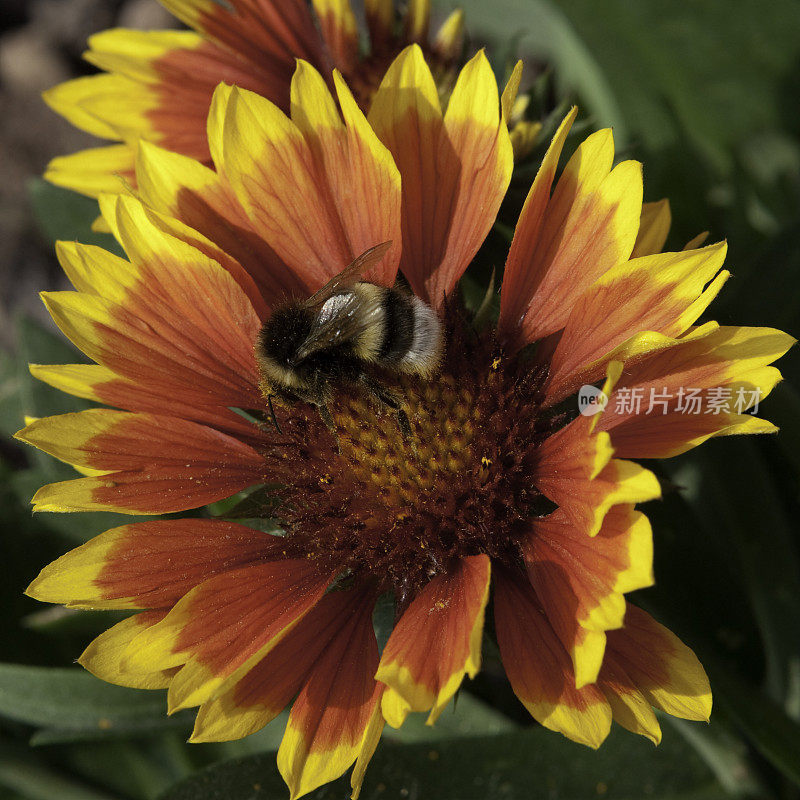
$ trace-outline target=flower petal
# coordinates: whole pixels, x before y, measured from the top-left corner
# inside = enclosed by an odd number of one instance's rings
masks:
[[[143,139],[205,162],[209,161],[206,121],[214,88],[222,81],[251,90],[288,109],[289,85],[296,57],[304,57],[327,69],[328,59],[306,3],[297,0],[261,1],[255,9],[247,0],[233,2],[233,9],[205,0],[165,0],[165,5],[200,31],[145,31],[118,29],[104,31],[91,37],[85,59],[109,73],[67,82],[45,93],[45,100],[59,113],[94,135],[126,141],[113,155],[129,164],[134,157],[136,140]],[[120,170],[101,149],[55,160],[48,171],[56,182],[95,196],[101,190],[120,191],[113,177]]]
[[[547,388],[548,402],[555,402],[571,393],[582,383],[591,383],[599,378],[609,360],[627,361],[653,348],[664,347],[664,338],[680,336],[693,324],[714,298],[729,275],[727,271],[720,271],[727,249],[725,242],[698,250],[658,254],[626,262],[609,271],[578,299],[571,311],[564,330],[552,358]],[[649,335],[632,338],[646,330]],[[652,337],[652,333],[659,334],[661,338]]]
[[[154,132],[146,114],[158,105],[158,98],[152,88],[122,75],[102,74],[72,80],[58,85],[43,93],[43,98],[52,109],[82,130],[101,138],[122,140],[133,137],[146,131]]]
[[[613,450],[610,437],[604,432],[592,432],[596,420],[582,416],[555,433],[541,444],[536,479],[536,487],[549,499],[558,505],[569,522],[586,535],[594,536],[599,532],[605,515],[612,506],[621,503],[636,503],[660,497],[660,487],[653,473],[632,462],[612,458]]]
[[[393,155],[403,179],[403,257],[400,267],[416,294],[436,306],[450,293],[490,230],[510,180],[513,163],[513,153],[506,123],[502,118],[496,81],[484,53],[479,53],[463,68],[452,94],[446,114],[442,116],[436,84],[419,46],[413,45],[402,52],[388,70],[374,98],[369,117],[370,123]]]
[[[114,29],[96,34],[89,38],[90,50],[84,55],[87,60],[100,68],[149,86],[157,101],[147,114],[150,130],[144,132],[147,138],[168,148],[201,160],[208,160],[209,152],[205,134],[205,122],[214,89],[221,81],[257,92],[286,108],[288,99],[287,89],[293,67],[293,57],[282,54],[277,57],[268,50],[251,59],[242,51],[231,50],[191,31],[145,31]]]
[[[217,169],[225,175],[255,228],[282,261],[312,289],[318,288],[369,247],[399,238],[400,181],[391,159],[341,91],[340,99],[345,107],[346,121],[319,129],[311,143],[301,127],[303,119],[316,119],[316,106],[332,102],[323,81],[309,66],[300,65],[294,83],[308,88],[301,97],[306,114],[295,111],[298,123],[288,119],[274,104],[252,93],[220,86],[218,117],[224,115],[224,124],[210,130],[210,142]],[[399,250],[395,247],[371,276],[387,283],[393,282]],[[369,200],[382,195],[380,203]]]
[[[132,640],[143,631],[161,621],[166,615],[166,609],[135,614],[118,623],[94,639],[83,652],[78,661],[84,668],[97,677],[110,683],[137,689],[162,689],[167,687],[174,674],[174,670],[168,670],[129,672],[122,669],[122,656]]]
[[[191,742],[226,741],[241,738],[259,730],[278,715],[298,693],[333,638],[341,633],[353,614],[353,592],[334,591],[327,594],[275,646],[265,657],[225,693],[203,704],[198,713]]]
[[[263,481],[263,459],[255,450],[231,437],[207,427],[171,417],[98,409],[37,420],[15,436],[68,463],[112,473],[43,486],[33,498],[35,511],[111,510],[134,514],[159,514],[191,509],[228,497],[249,486]]]
[[[226,5],[210,0],[160,0],[164,6],[191,27],[203,33],[249,61],[255,69],[262,68],[275,75],[285,74],[283,85],[287,86],[296,58],[302,58],[326,69],[330,68],[308,4],[302,0],[259,0],[255,4],[249,0],[232,0]]]
[[[177,30],[143,31],[134,29],[116,28],[93,34],[89,39],[89,50],[83,55],[87,61],[100,69],[110,73],[117,73],[134,80],[152,83],[158,81],[160,77],[156,64],[159,58],[177,49],[195,49],[200,47],[204,41],[202,37],[191,31]]]
[[[432,49],[445,61],[452,61],[459,57],[464,47],[465,21],[465,15],[463,9],[457,8],[451,12],[442,24],[436,34],[432,44]]]
[[[122,378],[103,366],[91,364],[61,365],[42,365],[32,364],[28,366],[34,377],[62,391],[85,399],[92,400],[124,410],[169,415],[205,424],[229,434],[248,443],[255,443],[262,439],[261,432],[239,414],[226,407],[201,405],[185,401],[171,389],[159,390],[153,386],[144,386],[140,383]]]
[[[94,198],[105,192],[119,193],[126,184],[133,184],[135,180],[134,153],[133,148],[126,144],[117,144],[109,146],[83,150],[70,155],[57,157],[50,161],[44,174],[44,178],[55,185],[70,189]]]
[[[342,775],[359,757],[365,749],[373,748],[375,721],[382,689],[374,678],[379,656],[372,621],[374,598],[354,592],[348,608],[340,611],[344,619],[340,629],[328,643],[293,706],[277,758],[279,769],[290,790],[290,796],[293,800]]]
[[[450,98],[444,118],[444,137],[440,142],[437,160],[441,178],[440,188],[449,205],[447,209],[438,209],[436,224],[443,226],[447,238],[437,281],[428,282],[432,298],[438,303],[443,295],[449,295],[489,233],[510,182],[513,169],[513,150],[505,116],[500,105],[496,79],[484,51],[480,51],[462,69]],[[503,94],[504,104],[513,105],[522,65],[518,65],[509,81],[515,88]]]
[[[367,24],[370,36],[370,43],[373,51],[379,51],[383,49],[394,34],[395,14],[394,0],[365,0],[364,5]]]
[[[304,560],[283,560],[247,566],[212,577],[193,589],[178,602],[162,622],[146,631],[133,640],[127,651],[124,665],[130,670],[147,666],[152,669],[181,668],[171,683],[168,698],[170,711],[198,705],[223,694],[260,662],[321,598],[332,576],[322,575],[314,564]]]
[[[778,330],[766,328],[714,326],[705,335],[688,338],[626,367],[606,410],[599,420],[599,428],[609,431],[620,454],[632,458],[667,458],[683,453],[713,436],[772,432],[776,429],[769,423],[744,412],[767,397],[780,378],[778,370],[767,365],[783,355],[795,342],[794,338]],[[625,398],[634,398],[635,391],[643,400],[640,408]],[[696,399],[688,399],[693,391]]]
[[[409,0],[406,16],[406,34],[407,40],[412,42],[423,43],[427,42],[431,12],[431,0]]]
[[[182,398],[186,404],[194,402],[202,406],[214,405],[253,408],[259,405],[254,368],[242,369],[237,373],[230,362],[224,361],[224,351],[203,348],[204,342],[191,339],[191,319],[187,320],[187,327],[180,331],[168,328],[165,300],[160,298],[148,310],[145,305],[144,286],[132,307],[75,292],[55,292],[43,294],[43,300],[55,322],[73,343],[93,359],[122,376],[154,387],[154,391],[160,394],[167,388],[186,391]],[[227,350],[233,345],[240,348],[238,355],[245,357],[241,329],[231,328],[227,330],[218,329],[218,335],[229,337]],[[195,307],[194,314],[198,332],[204,327],[207,338],[213,331],[208,317],[201,318],[202,308]]]
[[[485,605],[488,599],[491,568],[489,558],[483,555],[462,558],[452,571],[433,578],[412,601],[397,623],[383,652],[376,679],[387,685],[382,704],[384,716],[390,725],[399,728],[410,711],[430,711],[428,725],[436,720],[460,686],[466,673],[473,678],[479,670]]]
[[[610,732],[611,710],[603,694],[592,684],[577,689],[570,658],[545,617],[532,588],[523,578],[507,571],[497,570],[494,600],[496,632],[503,664],[515,693],[534,718],[544,726],[580,743],[597,749]]]
[[[158,132],[158,136],[149,138],[164,147],[207,163],[211,159],[206,134],[206,122],[214,90],[219,83],[223,82],[257,92],[286,108],[288,79],[290,75],[291,63],[283,60],[275,70],[269,69],[268,59],[263,58],[255,64],[209,41],[205,41],[197,49],[189,51],[175,50],[163,56],[155,64],[161,80],[157,85],[158,106],[147,114],[149,121]]]
[[[644,736],[658,746],[662,737],[661,728],[652,706],[636,686],[623,667],[609,655],[603,666],[601,679],[597,682],[610,704],[614,721],[629,731]]]
[[[64,555],[43,569],[26,591],[28,595],[42,601],[86,608],[165,608],[171,606],[194,587],[212,576],[264,559],[280,545],[280,539],[250,528],[223,520],[175,519],[140,522],[111,529]]]
[[[351,800],[358,800],[367,768],[376,750],[386,723],[382,714],[379,696],[362,740],[361,748],[351,775],[351,785],[352,791]],[[379,685],[381,690],[383,686]]]
[[[708,721],[711,712],[712,698],[710,686],[705,671],[695,655],[680,639],[645,612],[628,603],[624,627],[608,634],[607,661],[614,673],[601,672],[600,684],[605,691],[613,691],[619,695],[637,689],[650,705],[676,717],[697,721]]]
[[[523,297],[512,301],[505,318],[505,325],[520,325],[523,341],[534,341],[563,328],[575,302],[587,288],[614,266],[628,259],[634,247],[640,219],[642,200],[641,164],[627,160],[611,170],[614,150],[611,130],[602,130],[586,139],[571,158],[543,212],[537,213],[547,179],[543,180],[541,188],[534,186],[535,195],[531,197],[530,213],[521,218],[515,237],[520,239],[520,245],[509,253],[508,269],[527,273],[509,287],[513,298],[519,291]],[[511,312],[518,308],[523,308],[524,317],[520,322],[518,313]],[[554,154],[561,150],[556,144]]]
[[[355,68],[359,57],[358,25],[349,0],[312,0],[320,25],[323,37],[332,55],[335,66],[341,71],[349,71]]]
[[[436,184],[438,142],[442,135],[443,119],[437,86],[419,47],[409,47],[398,56],[387,71],[373,99],[369,114],[369,123],[392,154],[402,178],[403,259],[400,266],[416,293],[424,296],[426,277],[435,271],[440,245],[433,240],[440,235],[434,224],[436,197],[432,187]]]
[[[300,62],[292,84],[292,119],[303,132],[327,178],[334,205],[342,219],[342,225],[354,253],[358,255],[372,245],[376,235],[374,216],[381,218],[383,240],[401,243],[401,204],[400,175],[388,150],[378,139],[339,73],[334,71],[334,82],[344,121],[340,121],[335,103],[319,74],[304,62]],[[385,284],[393,283],[400,258],[399,245],[384,263],[382,270],[365,273],[373,280]],[[318,114],[326,102],[330,102],[330,112],[326,118]],[[363,208],[370,208],[373,213],[367,216]],[[347,155],[344,162],[340,154],[343,150]]]
[[[266,319],[271,305],[278,298],[283,299],[286,292],[303,285],[295,282],[281,263],[276,270],[277,256],[252,229],[236,199],[221,177],[195,160],[163,149],[141,140],[138,145],[136,161],[137,197],[143,201],[137,215],[159,231],[194,248],[229,272],[246,295],[260,319]],[[99,199],[104,222],[111,213],[115,218],[109,227],[119,241],[121,237],[116,219],[121,200],[102,195]],[[276,280],[275,273],[283,275],[282,283]]]
[[[628,505],[617,505],[609,511],[597,536],[590,538],[570,524],[564,512],[560,509],[533,524],[532,534],[523,544],[523,554],[530,580],[553,628],[572,659],[578,688],[596,681],[602,663],[605,646],[605,631],[622,626],[625,613],[624,593],[652,585],[652,532],[647,518]]]
[[[535,250],[563,146],[578,112],[577,107],[573,107],[558,128],[545,154],[520,214],[505,266],[501,296],[500,330],[511,336],[516,335],[516,330],[521,324],[533,294],[536,283],[536,274],[529,268],[530,256]]]
[[[261,403],[253,345],[261,323],[246,295],[225,270],[194,248],[158,230],[137,200],[116,197],[120,235],[131,257],[131,264],[98,248],[61,242],[57,251],[62,264],[79,293],[61,292],[44,295],[45,302],[58,325],[77,346],[99,363],[125,378],[171,391],[189,404],[232,406],[251,409]]]
[[[660,201],[642,204],[642,209],[638,234],[631,259],[660,253],[663,248],[670,230],[672,221],[670,204],[668,198]]]
[[[308,5],[301,0],[260,0],[255,6],[248,0],[235,0],[228,6],[208,0],[164,0],[164,5],[199,31],[145,31],[118,29],[104,31],[91,37],[85,59],[109,73],[67,82],[47,92],[45,99],[56,111],[90,133],[105,138],[124,140],[128,163],[133,158],[136,140],[143,139],[206,162],[209,158],[206,119],[214,88],[222,81],[251,90],[287,109],[290,79],[298,56],[328,71],[331,65]],[[112,183],[116,165],[104,165],[100,153],[88,152],[82,161],[57,159],[49,172],[62,184],[95,195],[100,186],[115,192],[120,188]]]

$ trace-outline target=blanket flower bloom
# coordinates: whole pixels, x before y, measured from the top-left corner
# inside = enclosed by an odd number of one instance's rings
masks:
[[[694,325],[726,280],[724,243],[661,253],[670,220],[666,203],[642,205],[641,167],[629,160],[615,166],[612,133],[605,129],[586,138],[555,181],[560,153],[576,112],[569,113],[549,147],[521,214],[506,262],[498,325],[476,326],[459,306],[453,291],[490,230],[512,175],[512,147],[506,122],[520,78],[517,70],[502,95],[482,52],[462,69],[443,113],[437,85],[420,48],[412,45],[388,69],[366,117],[341,75],[334,73],[334,93],[313,66],[300,61],[291,86],[290,116],[256,93],[221,85],[215,92],[207,125],[213,167],[143,141],[136,162],[138,195],[102,196],[100,209],[129,258],[91,246],[60,242],[58,256],[77,291],[44,294],[55,322],[95,365],[33,365],[34,375],[63,390],[111,407],[35,420],[17,436],[81,470],[85,476],[41,488],[33,500],[37,511],[160,514],[193,510],[253,487],[245,517],[279,517],[283,536],[220,518],[170,518],[124,525],[99,536],[47,566],[27,590],[36,599],[75,607],[140,610],[90,643],[79,662],[105,680],[132,687],[168,688],[169,711],[199,706],[192,741],[230,740],[257,731],[293,701],[277,762],[294,799],[352,769],[355,797],[385,724],[400,726],[410,712],[425,712],[433,724],[463,683],[478,672],[490,586],[497,643],[513,690],[539,723],[591,748],[601,745],[613,721],[658,743],[661,733],[653,708],[690,720],[707,720],[712,699],[706,674],[690,649],[624,595],[653,583],[651,528],[636,504],[660,496],[657,478],[631,458],[668,458],[717,435],[774,431],[771,424],[735,409],[689,416],[673,403],[657,414],[641,415],[614,401],[637,389],[693,387],[705,398],[718,389],[769,392],[781,376],[770,364],[793,344],[791,337],[771,329]],[[365,278],[390,287],[400,270],[414,293],[439,312],[448,336],[440,374],[428,381],[386,376],[406,406],[412,437],[355,390],[342,389],[330,406],[339,445],[312,406],[277,405],[280,431],[269,423],[253,347],[261,328],[280,298],[309,296],[363,251],[385,241],[394,244]],[[376,600],[394,598],[396,623],[381,653],[371,622]],[[604,414],[577,414],[576,391],[602,381],[610,401]]]
[[[443,95],[450,91],[463,50],[464,12],[455,10],[432,37],[430,0],[410,0],[402,19],[396,19],[395,0],[366,0],[365,7],[370,46],[365,56],[359,50],[359,27],[349,0],[313,0],[313,11],[306,0],[231,0],[227,4],[211,0],[160,0],[164,6],[193,30],[140,31],[127,29],[106,30],[91,37],[85,59],[105,73],[64,82],[43,94],[49,105],[76,126],[100,138],[120,142],[53,159],[44,176],[53,183],[96,198],[101,192],[120,192],[119,178],[134,182],[136,143],[141,138],[208,164],[212,163],[206,136],[206,121],[214,88],[222,81],[256,92],[288,111],[290,81],[299,57],[329,76],[333,67],[343,73],[360,104],[366,109],[386,69],[402,49],[412,42],[422,45]],[[526,142],[534,136],[539,126],[522,122],[516,135]]]

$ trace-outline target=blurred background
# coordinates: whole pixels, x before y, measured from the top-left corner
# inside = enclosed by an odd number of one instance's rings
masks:
[[[0,195],[0,344],[7,349],[14,345],[14,316],[22,311],[44,321],[46,316],[37,292],[58,285],[60,269],[52,256],[51,238],[63,225],[63,234],[75,239],[78,233],[69,230],[70,221],[82,223],[80,213],[88,207],[77,199],[78,208],[66,208],[56,220],[48,214],[36,216],[37,200],[49,190],[34,183],[52,156],[91,146],[97,141],[52,112],[41,100],[40,93],[59,82],[96,71],[80,59],[89,34],[116,26],[151,30],[180,26],[179,22],[154,0],[0,0]]]
[[[45,107],[38,94],[58,82],[92,70],[79,59],[89,33],[109,27],[166,28],[176,23],[154,0],[0,0],[0,570],[0,799],[5,800],[239,800],[287,797],[273,762],[282,720],[241,743],[187,746],[188,717],[165,718],[163,693],[142,693],[102,684],[71,664],[87,642],[116,619],[108,612],[71,612],[31,602],[21,594],[41,565],[120,521],[111,514],[30,516],[28,499],[41,484],[71,476],[69,468],[11,442],[25,415],[41,416],[85,407],[31,380],[25,364],[74,362],[76,354],[46,320],[37,292],[65,286],[51,251],[56,238],[106,242],[88,229],[96,211],[93,202],[49,186],[38,178],[49,158],[93,143]],[[716,705],[710,726],[664,720],[664,740],[659,749],[617,728],[597,754],[534,726],[510,693],[491,645],[484,647],[486,668],[433,730],[416,720],[382,744],[368,773],[362,797],[471,800],[520,798],[706,800],[734,797],[791,800],[800,797],[800,362],[794,350],[780,363],[786,379],[763,405],[763,415],[780,425],[781,435],[757,440],[719,440],[656,468],[666,487],[664,500],[647,506],[655,532],[657,586],[634,598],[693,646],[710,674]],[[549,0],[464,0],[471,50],[486,43],[499,75],[516,55],[532,63],[537,114],[574,101],[581,105],[585,129],[613,125],[619,157],[644,161],[645,200],[671,199],[673,215],[672,250],[704,230],[731,243],[728,264],[734,275],[711,310],[721,324],[766,325],[800,334],[800,4],[795,0]],[[310,795],[317,799],[348,797],[346,781]],[[533,175],[530,166],[513,188],[521,198]],[[457,4],[444,0],[433,8],[443,15]]]

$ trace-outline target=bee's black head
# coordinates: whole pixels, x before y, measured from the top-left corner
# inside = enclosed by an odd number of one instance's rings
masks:
[[[275,310],[262,328],[257,341],[257,348],[265,356],[286,367],[294,367],[297,363],[297,351],[310,334],[314,320],[313,312],[298,304],[292,304]]]

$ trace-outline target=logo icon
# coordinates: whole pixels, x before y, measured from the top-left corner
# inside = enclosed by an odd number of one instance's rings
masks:
[[[606,407],[608,403],[608,396],[603,391],[592,385],[583,385],[580,389],[578,395],[578,405],[581,415],[586,416],[593,416],[603,411]]]

